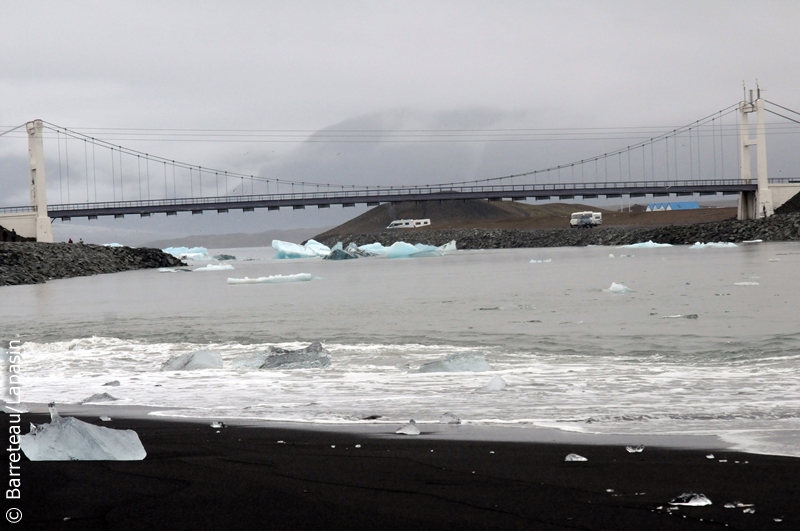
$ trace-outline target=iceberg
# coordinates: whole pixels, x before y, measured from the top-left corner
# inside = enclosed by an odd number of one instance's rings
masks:
[[[648,248],[667,247],[671,247],[671,244],[667,244],[655,243],[651,240],[648,241],[634,244],[630,244],[621,246],[621,248]]]
[[[176,356],[172,356],[161,366],[161,371],[191,370],[206,369],[217,369],[223,367],[223,361],[220,353],[216,351],[197,351]]]
[[[268,284],[285,283],[309,281],[313,279],[312,274],[302,273],[297,274],[285,275],[274,275],[266,277],[252,278],[247,277],[241,278],[228,278],[227,283],[232,285],[245,284]]]
[[[201,247],[194,247],[190,248],[184,247],[167,247],[169,248],[162,249],[162,251],[184,260],[192,260],[196,261],[201,260],[206,260],[209,258],[208,249]]]
[[[412,418],[407,425],[397,430],[395,433],[399,434],[410,435],[419,435],[420,431],[418,427],[417,428],[416,423]]]
[[[202,271],[212,271],[231,270],[235,269],[233,265],[227,264],[210,264],[205,266],[194,269],[195,272]]]
[[[192,270],[181,268],[159,268],[158,271],[160,273],[174,273],[189,272]]]
[[[367,252],[373,255],[380,256],[385,256],[388,248],[377,242],[370,244],[366,244],[358,247],[359,251]]]
[[[107,244],[103,244],[103,246],[108,247],[122,247],[124,246],[118,243],[105,243]]]
[[[329,366],[331,362],[329,352],[323,348],[320,342],[315,342],[305,348],[294,351],[270,346],[267,356],[258,368],[261,369],[270,369],[274,368],[285,369],[310,368],[321,368]]]
[[[109,402],[119,400],[108,393],[97,393],[81,401],[80,404],[93,403]]]
[[[713,242],[705,243],[697,242],[688,248],[692,249],[713,248],[722,248],[739,247],[735,243],[729,242]]]
[[[609,287],[607,291],[613,293],[628,293],[633,291],[633,290],[624,285],[613,282],[612,283],[610,287]]]
[[[637,446],[626,446],[626,451],[629,453],[642,453],[645,447],[644,445],[639,445]]]
[[[359,258],[359,255],[344,250],[340,248],[335,248],[326,256],[322,258],[325,260],[344,260],[355,259]]]
[[[712,503],[704,494],[691,492],[687,492],[682,494],[669,502],[670,505],[691,506],[703,506],[712,505]]]
[[[493,370],[487,362],[483,354],[470,352],[450,354],[442,359],[422,364],[417,371],[421,373],[442,372],[481,372]]]
[[[506,383],[501,376],[495,376],[487,385],[476,391],[479,392],[492,392],[501,390],[506,387]]]
[[[314,258],[327,256],[332,249],[312,239],[303,245],[277,240],[272,240],[272,247],[277,251],[273,258],[278,259]]]
[[[317,256],[323,257],[330,253],[331,249],[327,246],[323,244],[312,239],[309,239],[305,244],[305,248],[315,252]]]
[[[389,247],[385,247],[381,244],[377,242],[360,246],[357,249],[362,252],[368,253],[371,255],[384,256],[388,258],[395,258],[418,257],[441,256],[447,252],[457,250],[455,239],[451,241],[441,246],[435,246],[418,243],[414,245],[401,241],[395,242]],[[350,246],[347,250],[350,251]]]
[[[402,258],[409,257],[421,251],[416,247],[410,244],[403,242],[394,242],[386,251],[385,256],[388,258]]]
[[[457,251],[457,245],[456,240],[451,240],[451,241],[441,246],[439,246],[437,250],[444,252],[450,252]]]
[[[122,461],[141,460],[145,458],[146,452],[136,432],[132,430],[119,430],[97,426],[79,420],[73,417],[60,417],[51,403],[51,423],[36,426],[32,424],[31,432],[19,437],[19,445],[26,456],[32,461],[100,460],[118,460]]]
[[[360,249],[355,243],[351,242],[344,251],[347,253],[362,257],[366,257],[377,256],[373,253],[365,250]]]
[[[461,424],[460,418],[450,412],[446,412],[440,417],[439,422],[443,424],[452,424],[456,425]]]

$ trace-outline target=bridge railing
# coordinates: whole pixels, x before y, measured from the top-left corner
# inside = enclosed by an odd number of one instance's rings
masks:
[[[194,205],[198,206],[223,203],[229,204],[264,201],[289,201],[323,199],[333,200],[364,199],[392,196],[397,197],[449,193],[458,193],[471,194],[512,192],[516,193],[533,192],[553,192],[553,195],[588,191],[645,188],[659,188],[663,189],[708,186],[735,186],[743,184],[740,179],[710,180],[649,181],[519,184],[454,186],[440,185],[431,185],[396,187],[376,187],[354,189],[227,196],[121,201],[63,204],[50,205],[47,210],[51,212],[109,208],[125,208]],[[771,179],[770,182],[783,182],[789,179]],[[21,209],[31,207],[12,207]]]
[[[19,206],[15,207],[0,207],[0,214],[23,213],[32,212],[36,212],[37,210],[36,206]]]
[[[231,204],[270,201],[335,200],[369,200],[370,198],[414,196],[418,197],[430,194],[500,194],[506,192],[514,193],[518,196],[527,192],[541,194],[550,192],[554,195],[581,195],[580,192],[591,191],[595,193],[600,190],[647,189],[659,188],[665,191],[674,188],[684,188],[716,186],[739,186],[744,183],[739,179],[712,179],[714,180],[640,181],[518,184],[484,185],[430,185],[391,187],[380,186],[338,190],[319,190],[311,192],[298,192],[248,195],[161,199],[62,204],[48,205],[48,211],[53,212],[89,210],[116,208],[126,208],[195,205],[199,206],[224,203]],[[9,213],[22,213],[36,211],[34,206],[17,206],[15,207],[0,207],[0,214]],[[797,181],[790,178],[770,178],[770,183],[787,183]]]

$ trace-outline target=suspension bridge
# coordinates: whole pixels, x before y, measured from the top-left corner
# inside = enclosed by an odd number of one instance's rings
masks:
[[[38,119],[5,131],[2,136],[24,127],[28,138],[31,205],[0,207],[0,226],[40,241],[52,241],[51,220],[58,219],[165,215],[172,216],[182,212],[216,212],[293,209],[343,207],[408,201],[495,200],[554,200],[731,195],[738,195],[739,219],[755,219],[773,215],[773,210],[800,192],[800,178],[767,178],[765,112],[800,125],[788,112],[800,117],[800,113],[761,98],[760,88],[755,95],[692,123],[666,131],[623,148],[591,157],[524,173],[466,181],[420,185],[385,186],[328,184],[263,177],[184,163],[131,149]],[[45,172],[44,131],[55,136],[59,156],[50,158],[51,168],[57,157],[60,203],[48,205]],[[725,176],[725,168],[735,156],[737,171]],[[70,177],[70,167],[82,176],[77,188]],[[735,137],[738,145],[725,147],[725,138]],[[750,114],[756,114],[754,128],[749,122]],[[755,162],[750,156],[755,147]],[[755,165],[756,179],[751,174]]]

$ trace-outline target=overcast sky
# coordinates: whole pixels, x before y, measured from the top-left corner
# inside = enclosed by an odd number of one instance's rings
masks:
[[[793,1],[546,2],[542,1],[380,1],[124,2],[22,2],[2,0],[0,4],[0,132],[37,118],[136,149],[203,166],[296,180],[345,183],[400,184],[492,177],[585,158],[626,144],[626,139],[579,142],[479,142],[401,142],[351,142],[305,142],[314,132],[365,129],[386,131],[480,129],[484,135],[493,130],[526,129],[651,127],[665,129],[686,124],[741,100],[743,79],[752,89],[757,78],[769,100],[800,111],[800,3]],[[259,231],[267,224],[282,228],[338,223],[354,212],[331,209],[331,213],[260,214],[236,219],[205,215],[202,220],[148,219],[125,222],[125,231],[202,232]],[[0,138],[0,206],[25,204],[27,193],[25,140],[8,135]],[[281,130],[281,137],[258,136],[258,142],[230,142],[219,130]],[[47,140],[49,202],[60,202],[58,186],[53,183],[55,154]],[[183,137],[157,138],[122,128],[184,130]],[[211,141],[200,142],[185,129],[217,130]],[[770,170],[789,172],[797,158],[783,162],[770,160]]]

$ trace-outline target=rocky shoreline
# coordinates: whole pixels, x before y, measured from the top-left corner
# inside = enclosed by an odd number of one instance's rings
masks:
[[[676,245],[715,242],[738,242],[754,240],[773,241],[800,241],[800,212],[786,214],[777,214],[767,219],[742,221],[734,220],[686,225],[672,225],[654,228],[641,228],[626,226],[601,227],[590,229],[574,229],[570,228],[538,230],[466,229],[399,231],[386,231],[325,238],[320,242],[332,247],[340,240],[345,247],[350,243],[361,245],[377,242],[387,246],[397,241],[404,241],[439,246],[456,239],[458,249],[532,248],[598,245],[617,246],[649,241]]]
[[[147,248],[111,247],[89,244],[20,242],[16,243],[0,243],[0,286],[42,283],[49,280],[151,268],[185,266],[184,262],[158,249]]]

